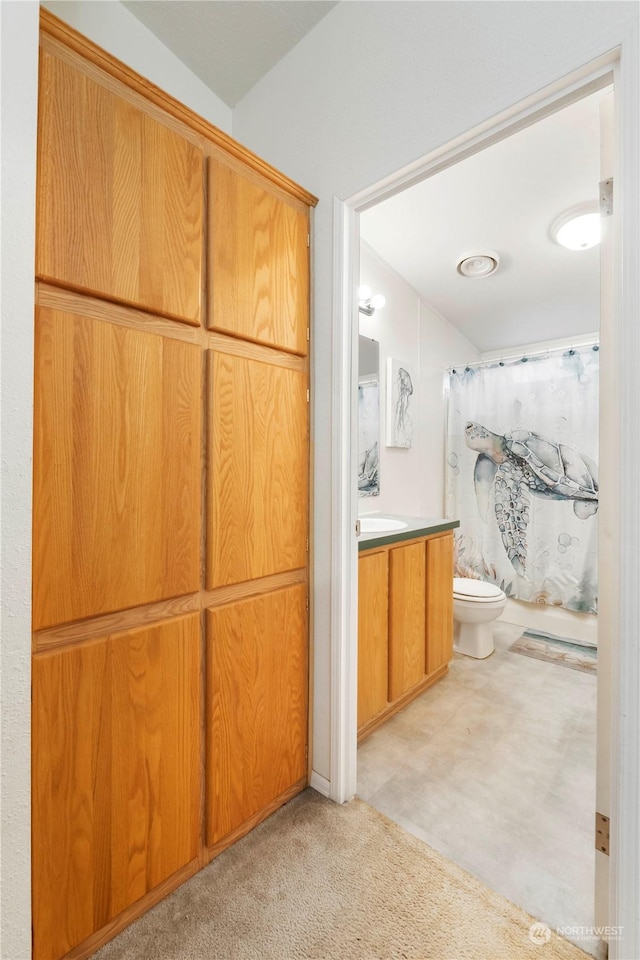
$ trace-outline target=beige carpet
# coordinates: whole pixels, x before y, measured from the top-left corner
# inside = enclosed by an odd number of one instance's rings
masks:
[[[266,821],[98,952],[95,960],[322,960],[382,960],[386,958],[452,960],[584,960],[586,954],[554,933],[548,943],[536,944],[528,936],[534,919],[360,800],[339,807],[308,789]]]

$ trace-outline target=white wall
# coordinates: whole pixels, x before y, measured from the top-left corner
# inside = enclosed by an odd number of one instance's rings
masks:
[[[591,344],[599,340],[599,332],[595,330],[591,333],[584,334],[576,337],[533,342],[484,352],[480,355],[480,359],[484,361],[503,359],[509,357],[515,358],[533,353],[540,353]]]
[[[420,471],[423,440],[418,429],[417,412],[422,398],[419,384],[420,328],[420,302],[417,294],[410,285],[363,243],[360,253],[360,283],[368,285],[374,294],[383,294],[387,303],[371,317],[359,313],[359,333],[379,341],[380,405],[380,495],[376,497],[358,497],[358,514],[375,512],[418,516],[420,512]],[[405,361],[415,367],[416,415],[414,443],[411,448],[386,447],[387,361],[390,357]]]
[[[332,197],[348,198],[467,131],[617,45],[623,36],[638,39],[638,4],[621,2],[473,2],[364,2],[339,4],[234,108],[233,136],[315,193],[321,199],[315,215],[314,425],[316,450],[331,451],[332,343]],[[314,768],[319,775],[330,778],[330,735],[331,487],[327,480],[327,458],[316,459],[314,560],[316,579],[314,627]]]
[[[375,512],[439,518],[444,517],[444,463],[446,443],[445,404],[445,373],[449,366],[478,359],[480,355],[476,347],[452,325],[419,297],[418,293],[368,245],[362,242],[360,252],[360,282],[369,286],[374,294],[384,294],[387,303],[371,317],[359,313],[359,333],[379,341],[381,398],[380,463],[381,493],[379,497],[358,499],[359,514]],[[411,449],[386,447],[386,378],[388,357],[404,360],[414,366],[416,399],[414,443]]]
[[[31,633],[31,471],[32,442],[35,191],[38,21],[38,5],[34,2],[3,2],[0,7],[2,70],[1,242],[1,462],[1,624],[0,667],[2,797],[0,827],[0,905],[2,922],[0,954],[6,960],[27,960],[31,955],[30,851],[30,667]]]
[[[44,0],[43,4],[48,10],[146,78],[225,132],[230,133],[232,125],[232,110],[219,98],[193,73],[125,7],[117,0],[100,0],[94,3],[83,0]]]
[[[479,353],[476,347],[450,323],[425,302],[421,300],[420,323],[421,415],[421,435],[423,439],[421,475],[421,515],[433,517],[445,516],[446,406],[445,397],[446,372],[450,366],[479,359]]]

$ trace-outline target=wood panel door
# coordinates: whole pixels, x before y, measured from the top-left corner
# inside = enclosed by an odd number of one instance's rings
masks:
[[[202,358],[199,346],[48,308],[38,308],[36,320],[34,435],[34,630],[193,592],[200,587],[201,419]]]
[[[425,587],[426,557],[424,541],[394,548],[389,551],[389,700],[393,701],[409,690],[423,679],[425,672]]]
[[[388,577],[388,551],[359,557],[358,566],[358,702],[357,723],[359,728],[386,707],[388,702]]]
[[[38,960],[59,958],[197,856],[200,813],[200,662],[199,615],[194,614],[149,627],[132,630],[33,657],[33,878],[34,956]]]
[[[202,152],[173,130],[149,116],[78,69],[43,49],[40,56],[36,269],[37,277],[134,306],[192,324],[199,324],[201,308],[203,171]]]
[[[309,297],[309,212],[305,205],[283,194],[270,184],[227,163],[211,158],[208,163],[209,230],[209,273],[214,279],[209,291],[209,325],[212,329],[305,355],[308,349]]]
[[[307,772],[306,747],[307,743],[308,677],[306,585],[302,584],[207,610],[207,706],[206,831],[207,844],[211,846],[226,837],[294,785],[304,783]]]
[[[209,445],[207,547],[207,589],[242,582],[306,566],[308,526],[308,412],[306,372],[216,351],[209,355],[209,398],[211,415]]]
[[[426,672],[430,674],[449,662],[453,655],[453,556],[454,552],[453,533],[427,540],[426,545]]]

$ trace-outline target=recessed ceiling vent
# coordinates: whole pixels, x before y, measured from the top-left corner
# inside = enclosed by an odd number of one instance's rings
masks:
[[[500,260],[499,254],[493,251],[478,251],[465,254],[458,262],[456,268],[458,274],[463,277],[473,279],[478,279],[490,276],[496,272],[499,266]]]

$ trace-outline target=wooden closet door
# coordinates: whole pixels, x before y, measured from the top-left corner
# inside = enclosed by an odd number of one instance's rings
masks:
[[[207,844],[211,846],[226,837],[290,788],[303,785],[307,774],[306,746],[307,742],[308,680],[306,585],[301,584],[253,598],[232,603],[207,611],[207,699],[206,830]]]
[[[426,540],[427,581],[426,612],[426,672],[430,674],[450,661],[453,655],[453,569],[454,539],[452,533]]]
[[[302,369],[291,369],[272,362],[214,351],[209,355],[209,432],[207,551],[207,589],[305,567],[307,563],[308,507],[308,430],[307,375]]]
[[[58,57],[41,49],[38,158],[36,274],[40,278],[128,304],[195,325],[200,323],[202,239],[203,153],[185,139]]]
[[[201,422],[201,350],[195,345],[48,308],[38,308],[36,320],[34,439],[34,630],[194,592],[200,585]]]
[[[33,659],[33,791],[32,795],[34,951],[35,960],[52,960],[61,956],[197,857],[200,822],[200,659],[199,614],[193,614],[156,625],[135,629],[37,656]]]
[[[42,9],[38,148],[34,431],[32,820],[34,960],[82,960],[307,784],[309,427],[308,380],[308,206],[315,198]],[[211,159],[209,271],[204,271],[205,155]],[[210,327],[205,331],[201,299],[206,296]]]
[[[209,228],[209,274],[214,279],[209,291],[209,325],[212,329],[305,355],[308,351],[309,297],[309,216],[307,207],[282,193],[265,181],[211,157],[208,166]]]
[[[422,680],[425,673],[425,548],[424,541],[394,548],[389,551],[390,594],[389,599],[389,701],[395,700]]]

